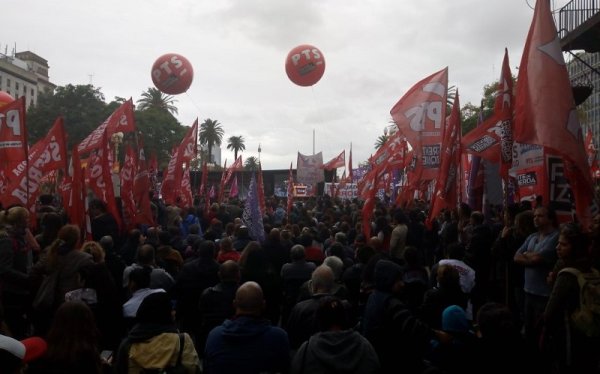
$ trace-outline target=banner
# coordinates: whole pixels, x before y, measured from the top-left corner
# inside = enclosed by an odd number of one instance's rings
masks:
[[[309,155],[304,155],[298,152],[297,161],[297,169],[296,182],[301,183],[306,185],[308,189],[307,196],[315,196],[317,191],[317,184],[324,181],[324,175],[322,167],[323,163],[322,153],[320,152],[314,155],[308,156]]]
[[[334,191],[335,189],[336,198],[339,198],[343,200],[351,200],[359,197],[358,192],[358,187],[356,183],[335,183]],[[332,183],[325,182],[324,193],[326,195],[331,196],[330,192]]]

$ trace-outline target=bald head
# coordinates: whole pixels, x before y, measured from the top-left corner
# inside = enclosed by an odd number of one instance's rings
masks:
[[[313,294],[327,294],[331,293],[334,285],[335,279],[334,274],[332,270],[329,266],[325,265],[321,265],[314,270],[311,276]]]
[[[238,263],[231,260],[229,260],[224,262],[224,263],[220,265],[218,273],[219,277],[222,282],[233,282],[238,283],[240,278],[240,269]]]
[[[265,303],[262,289],[258,283],[249,281],[241,285],[238,289],[235,296],[234,305],[236,308],[236,315],[250,315],[257,316],[261,315],[264,308]]]

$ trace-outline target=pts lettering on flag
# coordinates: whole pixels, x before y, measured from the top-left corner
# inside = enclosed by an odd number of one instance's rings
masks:
[[[7,139],[0,142],[0,148],[15,148],[23,146],[21,138],[21,118],[19,109],[12,109],[4,113],[0,113],[0,139]],[[18,138],[16,139],[10,139],[12,138]]]

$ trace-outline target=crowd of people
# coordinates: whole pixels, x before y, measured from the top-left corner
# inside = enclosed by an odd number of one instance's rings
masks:
[[[192,207],[165,206],[157,197],[152,202],[155,226],[143,225],[123,233],[101,200],[89,201],[91,238],[72,224],[52,195],[42,195],[35,217],[19,205],[0,210],[0,368],[8,373],[135,373],[171,371],[191,373],[486,373],[526,372],[599,373],[600,335],[576,328],[569,316],[581,306],[579,273],[589,273],[599,266],[600,214],[592,226],[583,228],[574,222],[559,225],[553,211],[544,205],[523,203],[479,212],[462,203],[457,210],[445,210],[434,222],[426,222],[427,203],[417,200],[402,208],[378,201],[368,231],[361,226],[361,202],[318,197],[296,201],[289,215],[283,209],[285,201],[270,197],[263,219],[266,240],[255,241],[242,218],[242,202],[213,203],[206,212],[201,201]]]

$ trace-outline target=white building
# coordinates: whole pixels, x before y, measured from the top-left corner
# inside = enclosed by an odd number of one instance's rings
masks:
[[[213,145],[211,152],[211,160],[210,160],[215,166],[220,165],[218,166],[223,166],[221,163],[221,148],[215,145]],[[208,147],[205,145],[200,145],[201,152],[208,152]],[[234,160],[229,160],[228,162],[230,166],[231,164]]]
[[[0,90],[5,92],[16,98],[25,97],[27,107],[37,103],[38,94],[47,90],[52,91],[56,88],[56,85],[50,82],[48,72],[49,68],[47,60],[29,51],[23,51],[9,55],[0,53]]]

